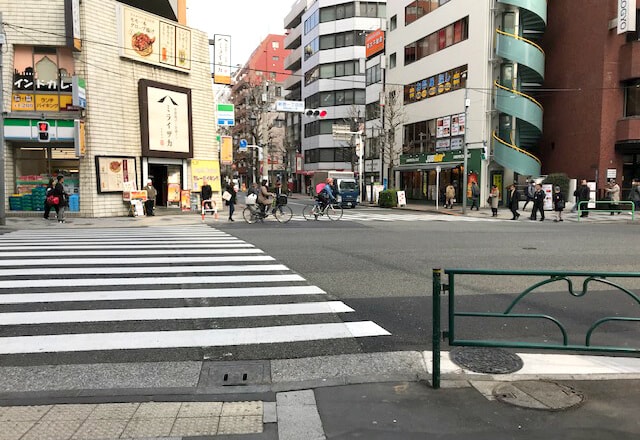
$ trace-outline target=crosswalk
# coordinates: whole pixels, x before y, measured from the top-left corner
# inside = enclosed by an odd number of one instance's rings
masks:
[[[267,344],[310,343],[389,335],[387,331],[372,321],[345,322],[336,314],[349,314],[355,311],[341,301],[329,300],[325,292],[251,244],[218,230],[201,225],[180,227],[68,229],[17,231],[0,236],[0,355],[17,355],[85,352],[251,346]]]
[[[364,222],[462,222],[485,222],[500,221],[499,219],[454,215],[450,215],[426,213],[413,213],[409,212],[403,213],[393,213],[386,210],[379,210],[375,208],[369,208],[365,210],[349,210],[345,209],[341,221]],[[307,221],[303,216],[294,216],[291,220],[300,221]],[[321,217],[320,220],[329,220]]]

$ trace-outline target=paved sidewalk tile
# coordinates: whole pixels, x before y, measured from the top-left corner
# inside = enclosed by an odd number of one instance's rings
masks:
[[[116,403],[114,404],[98,404],[88,418],[89,420],[96,419],[131,419],[138,409],[141,403]]]
[[[86,404],[69,404],[65,405],[56,405],[42,417],[41,421],[76,420],[84,421],[91,413],[95,409],[96,405]]]
[[[144,438],[151,437],[169,437],[174,423],[175,418],[171,417],[172,418],[138,419],[132,419],[128,424],[122,435],[123,438],[135,438],[140,437]]]
[[[83,422],[76,420],[62,420],[60,421],[56,421],[38,422],[23,436],[21,440],[68,440],[80,426]]]
[[[170,435],[179,437],[198,436],[209,436],[217,434],[219,421],[219,417],[203,417],[201,418],[178,418],[176,419],[172,429]]]
[[[217,417],[221,416],[223,402],[183,402],[177,417],[180,418]]]
[[[140,404],[140,405],[133,417],[134,419],[167,418],[175,418],[180,410],[181,404],[180,402],[145,402]]]
[[[261,401],[250,401],[248,402],[226,402],[223,404],[221,416],[223,417],[232,416],[263,416],[263,406]]]
[[[0,425],[0,440],[18,440],[36,423],[33,421],[26,421],[22,422],[18,421],[3,421]]]
[[[218,429],[218,435],[231,434],[242,434],[261,433],[263,430],[262,415],[257,416],[237,416],[221,417]]]
[[[124,431],[129,421],[128,419],[117,420],[113,419],[95,419],[91,420],[86,420],[80,427],[73,436],[71,440],[98,440],[117,439]]]
[[[44,405],[42,406],[27,406],[9,407],[5,407],[0,415],[0,421],[38,421],[53,407],[50,405]]]

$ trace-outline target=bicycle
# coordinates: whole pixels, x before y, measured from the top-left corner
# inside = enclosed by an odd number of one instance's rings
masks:
[[[303,217],[307,220],[318,220],[318,217],[326,215],[330,220],[335,221],[340,220],[343,215],[343,208],[339,205],[332,203],[328,203],[322,209],[318,201],[314,204],[305,206],[302,212]]]
[[[274,199],[271,205],[272,209],[271,212],[279,223],[286,223],[290,221],[293,215],[291,208],[287,204],[287,195],[281,195]],[[243,211],[243,217],[246,222],[250,224],[256,223],[258,221],[264,222],[264,220],[268,215],[268,213],[264,212],[261,205],[255,204],[247,206]]]

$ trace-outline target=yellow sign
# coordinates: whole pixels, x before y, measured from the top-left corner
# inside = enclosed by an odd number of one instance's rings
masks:
[[[11,111],[34,111],[35,109],[34,98],[34,94],[14,93],[13,92],[12,97]]]
[[[221,136],[221,147],[220,151],[221,163],[224,165],[231,165],[233,162],[233,155],[232,136]]]
[[[55,112],[59,111],[60,107],[59,102],[59,96],[51,94],[41,95],[37,94],[35,97],[35,103],[36,111],[50,111]]]
[[[192,191],[199,192],[205,180],[211,186],[213,191],[221,191],[220,165],[218,160],[191,160],[192,187]]]

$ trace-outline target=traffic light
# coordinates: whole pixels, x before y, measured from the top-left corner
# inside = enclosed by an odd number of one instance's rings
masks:
[[[38,141],[41,142],[48,142],[50,141],[49,134],[49,123],[46,121],[40,121],[37,123],[38,131]]]
[[[314,117],[322,119],[323,118],[327,116],[327,111],[323,109],[305,109],[305,110],[304,114],[309,117]]]
[[[485,146],[483,146],[481,152],[481,158],[482,160],[486,160],[487,158],[487,147]]]

